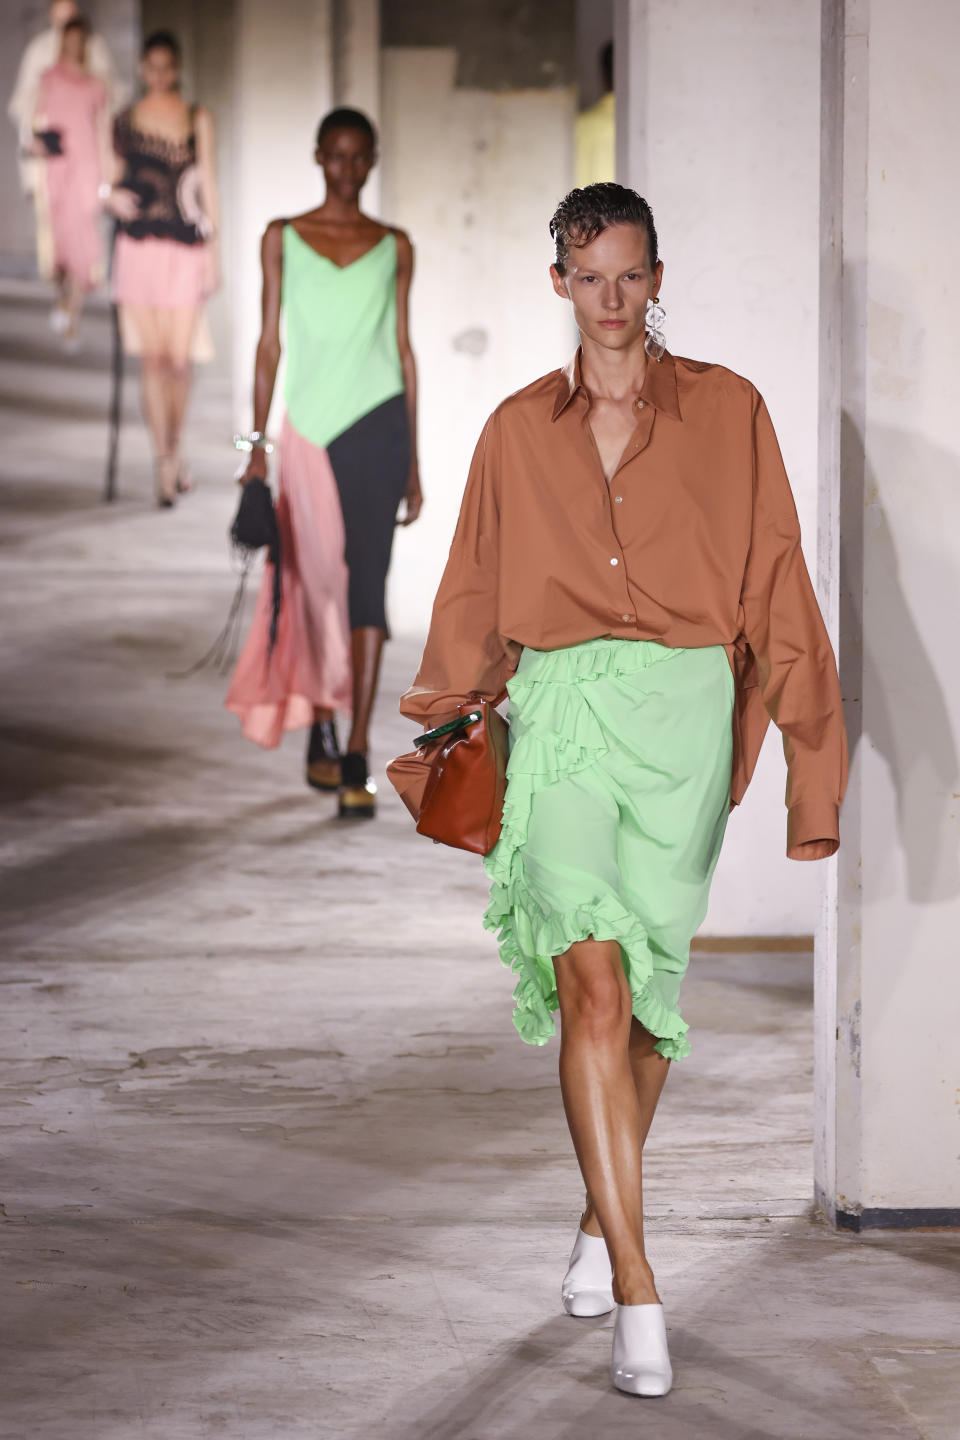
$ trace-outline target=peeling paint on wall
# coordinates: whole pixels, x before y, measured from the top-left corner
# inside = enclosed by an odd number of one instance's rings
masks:
[[[453,337],[452,343],[453,349],[458,352],[476,356],[484,354],[488,346],[489,340],[489,335],[486,329],[479,327],[472,327],[462,331]]]
[[[849,1053],[854,1073],[859,1080],[861,1072],[861,1050],[862,1046],[861,1033],[861,1000],[858,998],[849,1013],[843,1015],[839,1018],[837,1030],[838,1041]]]

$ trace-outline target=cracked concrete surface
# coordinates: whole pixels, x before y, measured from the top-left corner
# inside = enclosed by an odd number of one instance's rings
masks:
[[[60,363],[30,292],[7,288],[0,362],[3,415],[3,701],[0,728],[5,795],[0,884],[4,915],[2,1319],[6,1334],[0,1432],[11,1440],[361,1440],[611,1440],[655,1428],[663,1440],[955,1440],[960,1357],[956,1270],[960,1241],[951,1234],[833,1235],[810,1214],[810,958],[801,954],[697,955],[684,997],[695,1053],[672,1074],[648,1149],[649,1247],[668,1309],[677,1386],[667,1401],[637,1401],[612,1391],[607,1380],[610,1321],[572,1321],[558,1312],[558,1292],[581,1197],[555,1083],[556,1047],[525,1048],[510,1026],[510,982],[478,920],[486,894],[478,863],[420,840],[384,784],[377,823],[343,829],[329,800],[302,786],[300,736],[268,755],[241,741],[215,675],[167,679],[201,653],[223,618],[233,586],[223,537],[233,504],[228,414],[213,384],[201,384],[190,428],[201,488],[171,514],[149,509],[146,445],[131,421],[124,436],[123,498],[108,511],[96,500],[103,436],[105,317],[92,317],[85,354]],[[400,639],[390,646],[375,745],[380,764],[408,739],[391,698],[413,673],[416,643]]]

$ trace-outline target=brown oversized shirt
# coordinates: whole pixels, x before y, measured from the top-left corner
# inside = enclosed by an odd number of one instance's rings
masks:
[[[438,723],[472,696],[500,702],[524,646],[546,651],[605,636],[658,641],[670,647],[725,646],[736,681],[731,802],[739,803],[752,776],[770,717],[782,733],[787,769],[787,854],[799,859],[810,842],[839,843],[838,814],[846,783],[847,749],[836,663],[802,554],[797,513],[768,410],[754,385],[721,366],[665,355],[648,363],[634,432],[608,485],[588,422],[589,398],[581,378],[579,352],[569,364],[505,399],[488,420],[475,452],[418,675],[399,705],[403,714],[426,725]],[[419,789],[426,767],[417,764],[400,792]]]

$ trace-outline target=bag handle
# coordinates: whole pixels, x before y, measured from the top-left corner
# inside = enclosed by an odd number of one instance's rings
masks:
[[[468,727],[468,726],[482,719],[482,712],[478,710],[473,710],[468,713],[442,725],[427,731],[416,737],[413,742],[415,749],[420,749],[443,737]]]

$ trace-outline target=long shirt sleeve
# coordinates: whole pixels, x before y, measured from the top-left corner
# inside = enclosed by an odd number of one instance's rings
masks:
[[[753,526],[741,597],[744,635],[756,659],[760,690],[765,708],[781,733],[786,764],[787,853],[790,858],[804,859],[804,847],[815,846],[822,855],[835,852],[839,842],[838,815],[847,780],[847,749],[841,697],[833,652],[802,553],[798,516],[773,427],[763,400],[757,394],[753,422],[754,480]]]
[[[411,688],[401,697],[400,709],[404,715],[427,725],[455,712],[460,703],[479,696],[495,704],[504,698],[507,679],[515,670],[521,647],[504,640],[498,627],[500,505],[499,501],[500,469],[498,417],[494,415],[488,420],[476,448],[464,492],[459,519],[434,604],[430,628],[418,673]]]

